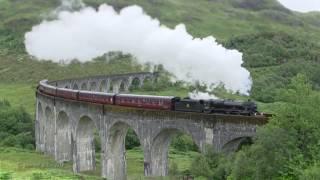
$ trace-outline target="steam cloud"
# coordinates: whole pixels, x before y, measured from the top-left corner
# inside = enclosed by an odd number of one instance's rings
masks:
[[[204,99],[202,100],[209,99],[220,99],[214,95],[210,94],[206,92],[202,92],[194,91],[189,93],[188,94],[191,99],[198,99],[196,100]]]
[[[129,53],[136,57],[140,63],[150,62],[156,64],[162,64],[164,68],[175,75],[177,79],[189,82],[193,82],[197,80],[208,85],[224,83],[225,88],[234,92],[238,91],[243,94],[247,94],[251,87],[251,81],[250,74],[246,69],[242,67],[242,53],[235,50],[228,50],[216,42],[215,38],[211,36],[202,39],[194,38],[186,31],[186,27],[182,24],[178,25],[173,29],[161,25],[157,19],[153,19],[144,13],[142,8],[138,6],[130,6],[123,9],[118,13],[109,5],[103,4],[96,10],[90,7],[83,7],[79,11],[71,12],[63,11],[59,12],[56,20],[48,21],[44,21],[39,25],[33,27],[31,32],[25,33],[25,44],[27,52],[31,55],[41,60],[52,60],[56,62],[64,61],[68,62],[73,59],[77,59],[84,62],[112,51],[121,51],[125,53]]]

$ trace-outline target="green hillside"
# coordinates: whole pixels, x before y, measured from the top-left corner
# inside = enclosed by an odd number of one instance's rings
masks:
[[[273,97],[275,90],[284,86],[295,75],[300,72],[306,73],[317,89],[320,85],[320,75],[319,66],[320,56],[319,45],[320,35],[320,18],[318,13],[304,14],[290,11],[282,6],[275,0],[162,0],[158,1],[152,0],[83,0],[88,5],[96,8],[102,3],[107,3],[112,5],[118,10],[129,5],[136,4],[142,6],[148,14],[160,20],[162,24],[173,27],[180,23],[186,24],[188,31],[196,37],[204,37],[212,35],[227,47],[237,49],[244,53],[244,66],[248,68],[252,74],[254,83],[252,91],[252,97],[257,100],[265,102],[273,102]],[[26,1],[16,0],[0,0],[0,83],[29,83],[34,84],[42,78],[57,79],[99,74],[120,73],[142,71],[142,67],[132,61],[130,57],[125,56],[117,57],[121,61],[106,62],[103,57],[94,62],[82,64],[76,62],[68,66],[63,66],[48,62],[39,62],[34,60],[26,54],[23,42],[25,32],[30,31],[33,25],[39,24],[48,13],[59,5],[59,0],[30,0]]]
[[[82,0],[89,6],[96,8],[103,3],[108,3],[118,10],[129,5],[137,4],[143,7],[147,14],[159,19],[162,24],[173,27],[183,22],[190,33],[196,37],[206,37],[212,35],[225,47],[243,52],[244,66],[251,72],[253,84],[250,97],[259,102],[259,111],[274,113],[275,115],[266,126],[258,129],[257,136],[253,141],[251,146],[244,146],[236,153],[226,155],[208,151],[204,156],[192,150],[193,143],[191,138],[181,135],[172,142],[169,155],[171,175],[193,175],[202,179],[320,179],[320,142],[320,118],[319,114],[320,96],[320,13],[299,13],[288,10],[275,0]],[[129,55],[114,53],[104,55],[86,63],[81,63],[75,60],[69,65],[35,60],[26,53],[24,45],[24,34],[47,17],[50,12],[60,5],[60,0],[0,0],[0,140],[0,179],[99,179],[99,170],[78,175],[72,174],[70,162],[64,165],[58,164],[50,157],[34,152],[34,120],[35,103],[34,90],[38,81],[42,79],[52,80],[92,75],[148,71],[151,66],[139,64]],[[201,85],[183,86],[183,82],[167,83],[169,76],[163,76],[156,85],[147,84],[143,89],[136,89],[133,93],[186,96],[192,89],[207,89]],[[143,179],[143,153],[138,148],[127,150],[128,172],[131,179]],[[242,99],[249,98],[236,94],[231,94],[219,87],[213,92],[221,98]],[[134,136],[128,132],[129,139],[134,141]],[[97,160],[99,168],[99,153],[97,153]],[[157,68],[165,72],[159,65]],[[26,110],[20,109],[21,105]],[[6,148],[14,146],[17,148]]]

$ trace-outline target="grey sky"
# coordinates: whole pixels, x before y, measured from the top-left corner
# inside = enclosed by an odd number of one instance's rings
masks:
[[[292,10],[303,12],[316,11],[320,11],[320,0],[277,0],[281,3],[286,7]]]

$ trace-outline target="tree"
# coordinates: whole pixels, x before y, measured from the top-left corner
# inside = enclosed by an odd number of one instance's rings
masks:
[[[280,91],[277,97],[278,100],[287,104],[278,109],[275,115],[267,125],[259,130],[254,145],[247,149],[237,154],[232,170],[232,176],[236,179],[273,179],[281,177],[292,179],[296,179],[304,174],[313,173],[314,169],[304,172],[302,171],[320,160],[318,153],[320,149],[319,143],[320,135],[320,116],[319,112],[320,102],[320,96],[319,92],[314,91],[309,81],[305,75],[300,74],[293,78],[288,86]]]
[[[0,101],[0,146],[11,146],[30,149],[34,148],[34,124],[30,115],[22,108],[12,108],[9,102],[4,100],[5,101]]]

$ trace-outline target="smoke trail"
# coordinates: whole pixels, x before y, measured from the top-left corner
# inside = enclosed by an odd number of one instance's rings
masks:
[[[188,93],[189,97],[189,98],[194,99],[198,99],[196,100],[203,99],[201,100],[212,99],[220,99],[214,95],[212,95],[206,92],[202,92],[195,91]]]
[[[25,44],[27,52],[32,55],[41,60],[52,60],[58,62],[61,60],[68,61],[75,59],[85,62],[109,52],[114,51],[120,51],[134,55],[140,63],[150,62],[156,64],[162,64],[166,70],[170,71],[180,80],[191,82],[198,80],[208,85],[223,83],[228,90],[245,94],[250,90],[252,84],[249,72],[241,66],[243,62],[241,53],[235,50],[229,50],[217,43],[214,37],[210,36],[202,39],[192,37],[186,30],[185,26],[181,24],[172,29],[162,25],[157,19],[153,19],[144,13],[142,8],[138,6],[130,6],[123,9],[118,13],[110,6],[103,4],[97,10],[87,7],[75,12],[60,12],[56,20],[48,21],[44,21],[40,24],[32,28],[32,31],[25,34]]]

